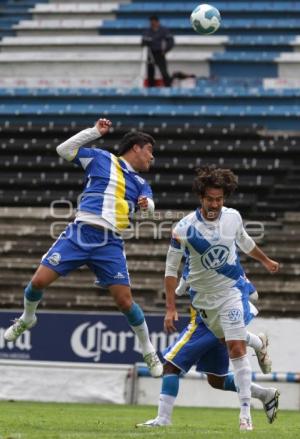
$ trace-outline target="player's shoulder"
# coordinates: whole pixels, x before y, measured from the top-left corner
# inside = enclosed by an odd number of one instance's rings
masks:
[[[174,230],[179,234],[181,234],[185,232],[190,226],[194,224],[196,220],[196,216],[195,212],[192,212],[182,218],[176,225]]]
[[[134,177],[137,182],[142,186],[146,185],[149,186],[149,184],[144,178],[139,175],[135,173],[134,172]]]
[[[240,222],[241,220],[241,215],[239,211],[233,208],[229,208],[224,206],[222,209],[222,212],[221,219],[226,220],[230,220]]]
[[[105,157],[110,158],[113,154],[106,150],[99,148],[91,148],[91,151],[92,149],[94,155],[97,156]]]

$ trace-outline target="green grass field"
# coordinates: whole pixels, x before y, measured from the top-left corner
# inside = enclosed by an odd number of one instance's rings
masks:
[[[135,428],[136,423],[155,417],[156,413],[156,408],[152,406],[126,406],[86,404],[58,404],[7,402],[0,402],[0,439],[99,439],[130,438],[134,439],[149,438],[176,438],[180,439],[213,438],[231,439],[250,434],[251,438],[271,439],[287,438],[294,439],[300,438],[300,412],[280,411],[277,419],[273,425],[268,425],[263,411],[253,410],[253,420],[255,428],[254,432],[238,432],[238,410],[222,409],[176,408],[174,413],[173,426],[161,428]]]

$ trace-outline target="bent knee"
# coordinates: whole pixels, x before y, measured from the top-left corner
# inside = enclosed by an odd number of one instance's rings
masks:
[[[119,309],[122,313],[126,313],[130,311],[131,308],[133,303],[132,299],[126,298],[120,298],[117,300],[116,298],[115,301]]]
[[[181,370],[171,363],[167,362],[166,362],[163,367],[163,374],[166,375],[171,374],[175,374],[179,375],[181,371]]]
[[[246,350],[246,346],[240,345],[236,345],[229,347],[229,357],[233,359],[238,358],[245,356],[247,352]]]
[[[224,383],[224,377],[217,376],[208,374],[207,376],[207,380],[210,386],[216,389],[223,389]]]
[[[39,276],[33,276],[32,281],[31,279],[31,284],[34,289],[41,290],[46,287],[46,284],[45,279]]]

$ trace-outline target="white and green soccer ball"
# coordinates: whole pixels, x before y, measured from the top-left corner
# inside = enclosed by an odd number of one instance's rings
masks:
[[[221,24],[221,17],[220,13],[218,9],[208,4],[201,4],[194,9],[192,13],[190,18],[191,24],[194,30],[198,33],[207,35],[215,33],[219,28]]]

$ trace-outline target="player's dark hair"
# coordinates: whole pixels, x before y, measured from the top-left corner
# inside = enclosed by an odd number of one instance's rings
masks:
[[[150,21],[160,21],[159,17],[156,15],[151,15],[149,18]]]
[[[214,165],[210,165],[196,169],[197,176],[195,178],[193,184],[193,190],[198,196],[205,197],[206,189],[211,188],[223,189],[224,197],[229,197],[236,189],[238,185],[238,178],[230,169],[226,169],[218,168]]]
[[[123,155],[124,154],[128,151],[136,144],[142,147],[148,143],[152,144],[153,147],[155,143],[155,142],[154,138],[150,135],[146,133],[137,131],[133,131],[125,134],[121,140],[119,148],[119,155]]]

